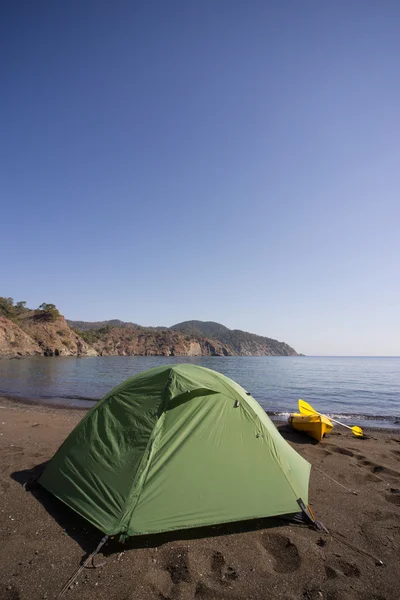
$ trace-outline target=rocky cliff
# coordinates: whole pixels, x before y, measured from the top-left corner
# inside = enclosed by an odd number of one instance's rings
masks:
[[[178,324],[170,328],[164,327],[145,327],[132,323],[127,323],[117,320],[98,322],[66,321],[53,304],[43,304],[36,310],[27,309],[24,302],[14,303],[13,299],[0,297],[0,356],[28,356],[33,355],[56,356],[105,356],[109,355],[182,356],[222,356],[279,355],[283,356],[298,355],[294,349],[282,342],[238,330],[231,330],[218,323],[193,321]]]
[[[116,327],[103,330],[92,330],[92,334],[82,331],[81,335],[90,342],[92,346],[101,356],[114,355],[145,356],[188,356],[217,355],[228,355],[229,351],[224,345],[216,341],[189,336],[166,329],[154,329],[127,327]]]
[[[75,332],[68,326],[63,316],[56,314],[52,314],[45,310],[34,310],[25,309],[18,311],[8,311],[8,316],[0,316],[0,356],[30,356],[35,355],[54,356],[97,356],[97,351],[90,346]]]
[[[185,334],[216,339],[227,348],[230,355],[251,356],[290,356],[297,355],[296,351],[287,344],[268,337],[266,337],[240,330],[232,330],[219,323],[198,321],[187,321],[173,326],[170,328],[175,331],[179,331]]]
[[[163,327],[144,327],[134,324],[114,320],[110,321],[98,322],[67,321],[70,326],[102,355],[150,355],[173,356],[197,356],[201,355],[218,356],[297,356],[296,351],[286,343],[238,330],[232,330],[220,324],[212,322],[191,321],[178,324],[169,328]]]
[[[98,353],[67,325],[65,318],[61,316],[56,319],[51,321],[40,315],[36,313],[29,315],[24,315],[19,319],[18,323],[20,327],[38,346],[41,354],[48,356],[96,356]]]
[[[11,356],[22,355],[27,356],[32,355],[41,354],[40,350],[36,342],[17,325],[8,319],[0,316],[0,356]]]

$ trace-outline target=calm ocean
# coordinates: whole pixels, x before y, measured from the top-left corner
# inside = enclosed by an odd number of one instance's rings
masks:
[[[123,380],[149,368],[164,364],[188,362],[217,370],[238,382],[255,397],[270,415],[283,417],[296,410],[297,400],[301,398],[309,402],[322,412],[340,417],[352,423],[385,427],[400,427],[400,358],[328,357],[182,357],[176,358],[140,357],[50,358],[0,359],[0,394],[38,400],[47,403],[80,406],[92,406],[94,402]]]

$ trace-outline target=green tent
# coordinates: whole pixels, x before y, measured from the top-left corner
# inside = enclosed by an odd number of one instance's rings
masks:
[[[131,536],[298,512],[300,499],[307,506],[310,466],[282,437],[259,404],[239,384],[212,370],[189,364],[179,364],[155,368],[130,378],[114,389],[93,407],[71,433],[56,453],[39,479],[39,483],[106,534]]]

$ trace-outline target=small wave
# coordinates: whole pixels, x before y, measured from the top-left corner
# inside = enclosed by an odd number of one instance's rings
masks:
[[[56,397],[56,398],[61,399],[70,400],[74,401],[75,400],[92,402],[96,402],[100,399],[98,398],[89,397],[77,395],[56,395],[52,394],[54,395],[41,395],[40,398],[45,399],[52,399]]]
[[[348,420],[350,420],[355,417],[355,415],[343,414],[339,414],[328,412],[323,414],[333,419]],[[364,415],[363,418],[365,418]]]
[[[356,413],[348,414],[327,412],[323,414],[330,418],[340,420],[355,420],[378,421],[383,421],[395,423],[400,423],[400,416],[392,415],[367,415]],[[278,417],[289,417],[292,412],[274,411],[267,410],[266,412],[269,416]]]
[[[400,416],[392,415],[388,416],[382,415],[364,415],[354,414],[356,415],[352,415],[348,418],[357,419],[359,419],[381,421],[387,421],[395,423],[400,423]]]

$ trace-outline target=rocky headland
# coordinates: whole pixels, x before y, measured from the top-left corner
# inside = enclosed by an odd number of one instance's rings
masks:
[[[232,330],[215,322],[188,321],[169,327],[144,327],[137,324],[114,320],[99,322],[69,321],[62,316],[54,305],[43,303],[38,309],[28,309],[23,302],[14,303],[13,299],[0,297],[0,357],[44,356],[226,356],[296,356],[297,352],[286,343],[238,330]]]

